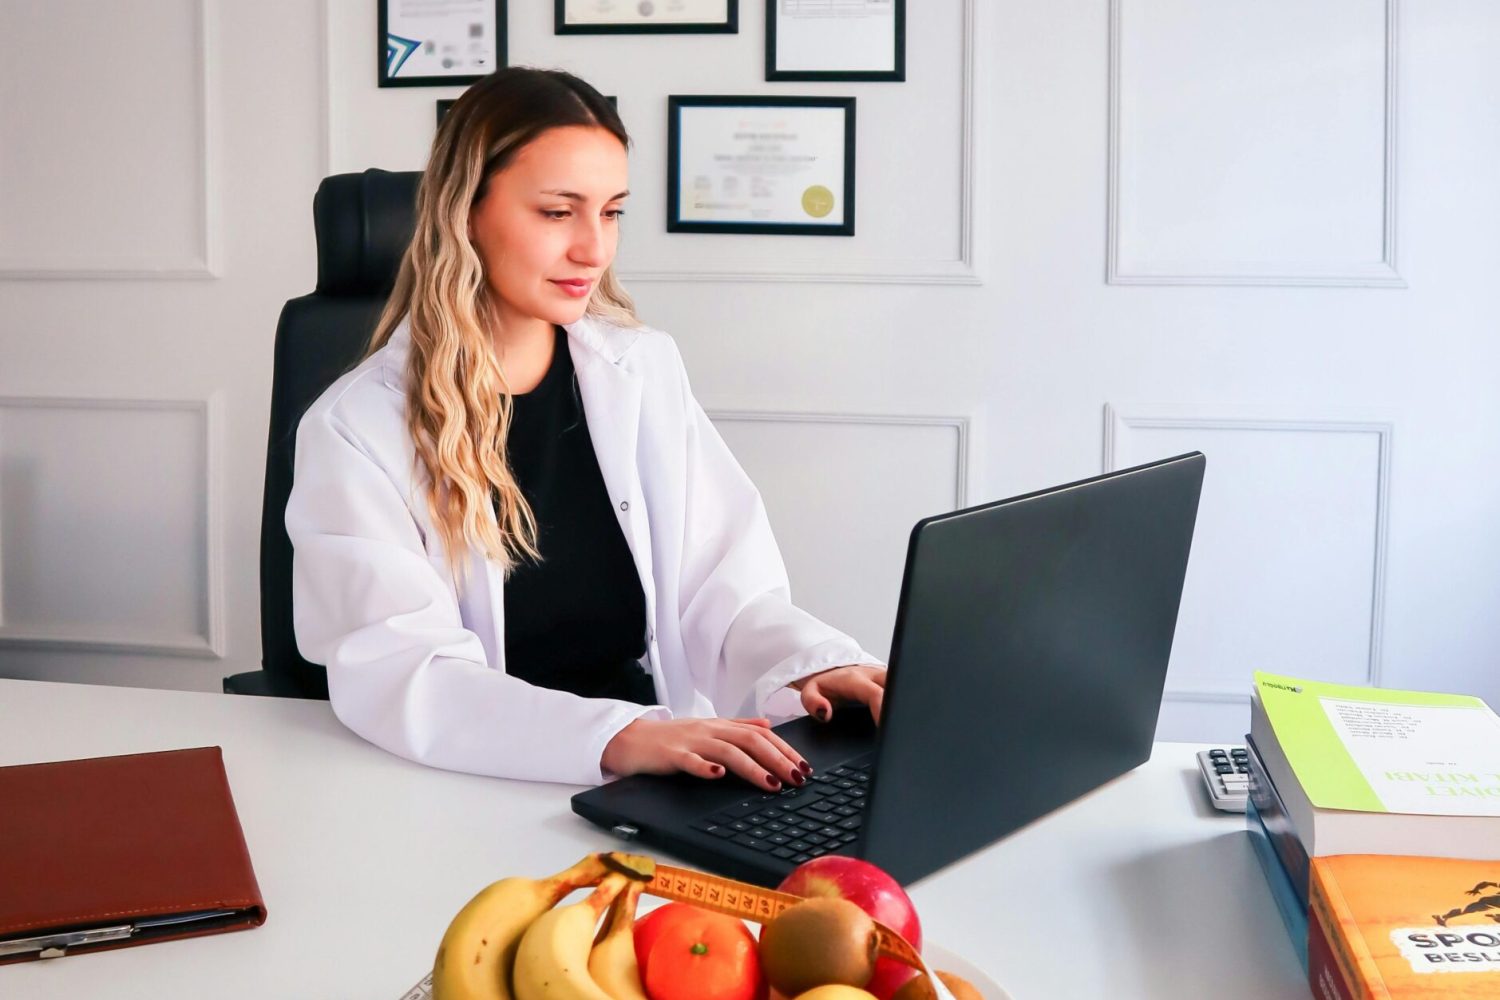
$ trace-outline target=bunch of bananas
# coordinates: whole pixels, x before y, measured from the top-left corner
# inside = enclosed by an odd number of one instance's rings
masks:
[[[434,1000],[646,1000],[637,965],[633,939],[634,916],[639,895],[654,873],[654,862],[649,857],[613,852],[588,856],[572,866],[545,879],[510,877],[486,887],[458,912],[447,929],[435,958],[432,983]],[[596,890],[580,903],[557,907],[570,892],[593,885]],[[607,907],[610,912],[596,939],[596,928]]]

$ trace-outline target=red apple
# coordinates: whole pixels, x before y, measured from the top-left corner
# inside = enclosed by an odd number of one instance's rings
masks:
[[[873,918],[894,930],[920,952],[922,945],[920,923],[913,904],[898,882],[878,867],[863,860],[835,855],[826,855],[803,863],[784,879],[777,889],[799,896],[837,896],[853,902]],[[888,1000],[899,987],[916,974],[915,970],[888,957],[877,960],[873,978],[864,988],[881,1000]]]

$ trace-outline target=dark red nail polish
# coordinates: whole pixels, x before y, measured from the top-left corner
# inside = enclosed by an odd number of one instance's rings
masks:
[[[766,778],[767,782],[770,787],[779,789],[781,786],[781,782],[773,776],[767,773]]]
[[[804,774],[809,775],[813,773],[813,768],[807,761],[803,760],[799,762],[799,768]]]
[[[805,784],[806,778],[799,772],[793,772],[790,778],[793,784],[799,787]]]
[[[829,716],[829,712],[827,708],[820,708],[816,713],[818,718],[823,721],[827,721]]]
[[[724,774],[724,768],[721,766],[716,764],[711,767],[711,771],[715,776]]]

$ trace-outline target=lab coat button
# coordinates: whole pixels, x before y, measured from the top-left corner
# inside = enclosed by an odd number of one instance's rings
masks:
[[[628,501],[621,501],[620,506],[620,511],[629,511],[629,505]]]

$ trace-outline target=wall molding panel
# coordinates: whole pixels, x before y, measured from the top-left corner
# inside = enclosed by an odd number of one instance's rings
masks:
[[[213,112],[216,105],[216,74],[211,47],[216,41],[216,0],[184,0],[182,7],[192,19],[191,75],[194,81],[192,157],[193,189],[192,195],[193,246],[181,255],[168,255],[148,263],[110,253],[80,253],[75,260],[64,261],[28,256],[23,250],[7,249],[0,232],[0,280],[157,280],[214,279],[220,275],[221,257],[220,181]],[[114,192],[121,196],[130,196],[130,190]],[[154,57],[149,51],[141,57]],[[89,246],[84,239],[79,246]]]
[[[1129,412],[1106,403],[1104,413],[1103,464],[1105,472],[1193,448],[1204,451],[1208,458],[1204,492],[1205,505],[1200,506],[1195,552],[1202,546],[1205,521],[1214,518],[1214,482],[1248,474],[1243,466],[1217,472],[1211,448],[1189,443],[1216,434],[1286,435],[1288,447],[1267,445],[1267,455],[1275,451],[1291,452],[1292,438],[1335,435],[1329,455],[1342,449],[1354,476],[1346,481],[1351,495],[1358,496],[1368,482],[1363,508],[1369,512],[1367,550],[1362,541],[1347,552],[1349,579],[1368,572],[1368,586],[1355,593],[1361,614],[1367,614],[1366,635],[1342,635],[1343,649],[1367,642],[1367,652],[1355,676],[1333,678],[1341,682],[1379,686],[1382,682],[1387,567],[1389,543],[1389,504],[1393,423],[1380,421],[1305,419]],[[1230,684],[1211,679],[1190,680],[1170,675],[1164,699],[1177,702],[1248,705],[1249,682]],[[1127,441],[1159,431],[1167,450],[1123,459]],[[1218,579],[1253,573],[1258,567],[1225,565],[1222,551],[1216,563]],[[1275,629],[1274,610],[1251,607],[1233,609],[1254,617],[1264,611],[1268,628]],[[1300,668],[1273,661],[1257,662],[1254,668],[1298,673]],[[1298,482],[1279,483],[1287,494],[1295,496]],[[1229,615],[1215,618],[1236,628],[1241,624]],[[1302,484],[1313,490],[1320,484],[1308,480]],[[1188,592],[1192,591],[1193,572],[1190,564]],[[1183,623],[1179,619],[1178,640],[1183,639]],[[1223,608],[1198,608],[1216,614]]]
[[[969,504],[971,421],[965,416],[911,416],[826,412],[816,413],[797,411],[757,410],[728,410],[714,409],[705,411],[713,423],[732,422],[857,425],[875,427],[940,427],[952,429],[955,433],[957,457],[954,472],[954,508],[959,509]]]
[[[875,657],[888,657],[911,528],[921,518],[967,505],[971,479],[969,418],[958,416],[917,416],[763,410],[711,410],[709,416],[761,494],[789,576],[793,601],[811,614],[854,637]]]
[[[23,549],[17,554],[0,549],[0,649],[28,649],[223,659],[226,655],[222,485],[224,472],[222,400],[217,392],[201,400],[155,399],[0,397],[0,524],[5,545]],[[50,566],[47,544],[77,525],[78,547],[87,547],[95,511],[106,535],[160,527],[169,534],[89,549],[99,560],[84,566]],[[170,462],[137,470],[130,463],[144,457],[166,437],[166,448],[194,442],[197,449],[174,478]],[[45,445],[59,441],[94,443],[93,453],[81,449],[82,470],[64,469]],[[78,595],[55,621],[27,621],[6,605],[28,604],[52,610],[67,603],[63,593]],[[121,620],[123,615],[150,607],[159,620],[158,599],[178,622]],[[97,498],[79,506],[79,479],[92,483],[98,475],[97,489],[85,495]],[[87,621],[88,612],[102,603],[116,610],[96,622]],[[76,507],[59,515],[49,485]],[[106,452],[120,467],[95,468],[91,463]],[[21,598],[9,587],[36,589],[42,597]],[[133,420],[139,424],[133,440],[119,431]],[[22,423],[33,435],[12,433]],[[175,569],[179,577],[151,576]]]
[[[1379,259],[1313,262],[1284,259],[1152,259],[1128,253],[1129,236],[1123,208],[1122,177],[1124,169],[1122,145],[1123,95],[1122,77],[1124,21],[1141,0],[1109,0],[1107,251],[1106,282],[1121,285],[1229,285],[1407,287],[1397,268],[1397,142],[1398,0],[1384,0],[1384,70],[1383,107],[1382,192],[1378,204]],[[1160,156],[1174,151],[1158,150]]]

